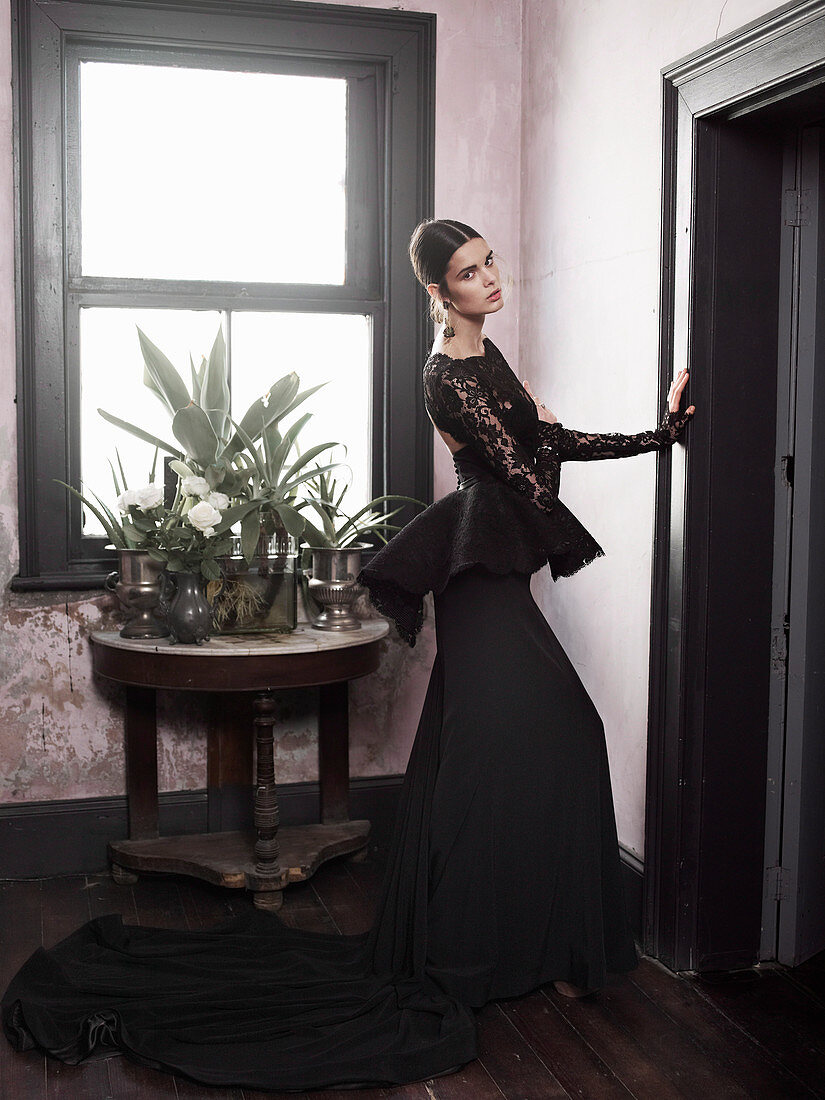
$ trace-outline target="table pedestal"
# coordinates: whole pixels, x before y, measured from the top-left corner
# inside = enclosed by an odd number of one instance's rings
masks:
[[[308,639],[295,638],[291,645],[270,643],[274,653],[262,650],[266,642],[217,643],[211,656],[177,647],[171,656],[159,643],[120,643],[116,635],[94,634],[94,663],[97,673],[127,684],[125,732],[130,838],[109,844],[113,878],[123,883],[136,881],[136,871],[187,874],[225,887],[251,889],[256,907],[276,911],[282,904],[282,890],[291,883],[307,880],[325,860],[338,855],[364,853],[371,824],[365,820],[348,820],[348,679],[376,669],[378,661],[377,643],[386,631],[386,624],[370,624],[355,644],[343,645],[344,638],[306,649]],[[255,691],[252,722],[256,748],[253,831],[222,831],[171,837],[158,837],[156,686],[211,691]],[[277,686],[320,685],[318,739],[321,821],[310,825],[280,827],[273,730],[276,720]],[[225,771],[237,785],[249,753],[238,729],[229,729],[224,715],[210,735],[208,787],[211,795],[220,793]],[[210,802],[209,823],[220,816],[220,805],[214,815]]]

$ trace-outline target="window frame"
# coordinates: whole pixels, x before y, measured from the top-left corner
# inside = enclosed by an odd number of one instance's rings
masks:
[[[10,586],[17,591],[99,588],[115,557],[104,549],[105,540],[81,536],[79,504],[54,479],[79,485],[79,309],[88,305],[306,312],[344,312],[370,315],[373,324],[372,487],[374,495],[397,493],[432,500],[432,430],[423,405],[420,377],[428,333],[424,295],[411,274],[405,245],[415,224],[432,213],[435,15],[266,0],[182,2],[178,0],[13,0],[15,115],[15,158],[20,570]],[[361,108],[376,107],[365,121],[362,108],[349,131],[347,280],[343,286],[83,277],[79,270],[76,75],[81,59],[124,59],[238,69],[251,60],[278,71],[340,75],[373,77],[375,93],[363,86]],[[376,137],[372,144],[362,133],[374,126]],[[414,510],[409,508],[393,522],[407,520]]]

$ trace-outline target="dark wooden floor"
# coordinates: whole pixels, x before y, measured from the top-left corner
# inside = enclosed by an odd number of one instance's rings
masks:
[[[569,1001],[550,988],[515,1001],[489,1005],[480,1013],[481,1057],[455,1075],[394,1089],[329,1091],[299,1094],[325,1100],[388,1097],[422,1100],[539,1100],[569,1097],[716,1100],[723,1098],[825,1097],[825,959],[821,957],[794,970],[765,966],[714,979],[677,977],[646,957],[636,971],[584,1001]],[[50,946],[92,916],[119,911],[128,923],[198,929],[221,922],[251,901],[241,892],[225,892],[190,879],[163,877],[141,879],[135,887],[117,886],[106,876],[77,877],[0,884],[0,985],[3,989],[18,966],[39,944]],[[231,1100],[294,1095],[205,1087],[140,1067],[119,1056],[74,1068],[34,1053],[16,1054],[0,1036],[0,1097],[4,1100],[131,1100],[135,1098],[205,1098]],[[312,882],[289,888],[282,914],[286,921],[305,928],[352,933],[369,927],[380,870],[374,863],[354,864],[335,860],[321,869]]]

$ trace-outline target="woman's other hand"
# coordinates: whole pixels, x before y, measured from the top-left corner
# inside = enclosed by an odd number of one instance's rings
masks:
[[[532,398],[536,405],[537,412],[539,419],[549,423],[557,423],[557,417],[533,394],[528,381],[525,378],[523,385],[529,396]]]
[[[687,383],[689,376],[689,371],[684,367],[676,376],[670,387],[668,395],[668,407],[669,411],[675,413],[679,411],[681,395]],[[692,405],[685,410],[686,414],[692,415],[695,411],[695,406]]]

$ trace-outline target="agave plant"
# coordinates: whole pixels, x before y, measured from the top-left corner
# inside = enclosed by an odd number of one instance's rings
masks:
[[[321,528],[306,519],[302,535],[309,546],[342,549],[365,535],[374,533],[384,544],[388,541],[382,532],[394,532],[400,530],[400,526],[391,524],[387,521],[399,512],[404,503],[412,503],[427,507],[422,501],[404,495],[383,495],[372,500],[352,516],[347,515],[340,506],[348,488],[345,482],[340,488],[335,478],[329,475],[330,466],[315,467],[314,475],[307,480],[307,486],[314,493],[304,503],[314,508],[321,519]],[[383,503],[401,501],[402,505],[387,514],[378,510],[377,506]]]
[[[241,503],[258,502],[258,509],[246,508],[242,525],[244,556],[251,562],[262,529],[271,534],[279,521],[293,537],[302,534],[305,520],[296,504],[296,489],[316,472],[304,469],[318,453],[336,444],[329,442],[312,447],[291,464],[286,465],[297,436],[312,414],[305,414],[281,435],[278,423],[326,383],[322,383],[299,392],[299,377],[294,371],[276,380],[264,395],[253,403],[238,423],[231,418],[224,336],[220,328],[208,358],[196,369],[190,357],[191,395],[180,374],[166,356],[138,327],[138,335],[144,363],[144,384],[155,394],[172,417],[172,433],[180,447],[167,442],[100,408],[98,413],[109,422],[173,456],[172,468],[182,477],[201,476],[214,489]]]

